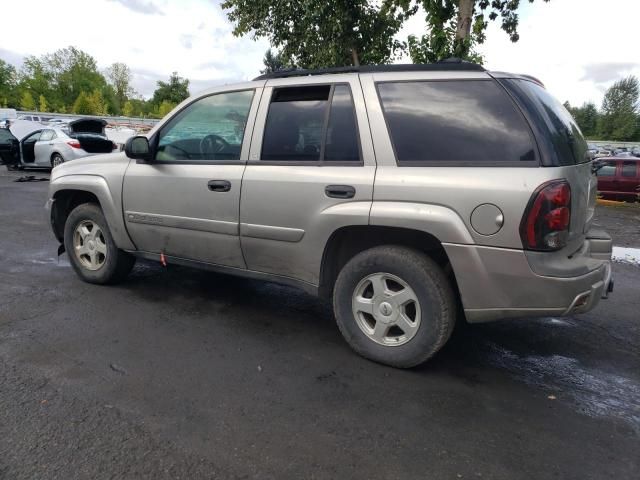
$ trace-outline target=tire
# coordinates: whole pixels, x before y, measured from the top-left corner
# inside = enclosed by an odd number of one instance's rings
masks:
[[[444,272],[433,260],[419,251],[400,246],[382,246],[367,250],[356,255],[341,270],[335,284],[333,298],[334,312],[339,329],[347,342],[359,355],[376,362],[399,368],[409,368],[419,365],[434,355],[448,341],[456,322],[456,302],[452,287]],[[374,286],[378,286],[378,295]],[[384,335],[377,333],[387,331]],[[408,322],[402,318],[413,320]]]
[[[20,168],[16,165],[7,165],[6,167],[8,171],[18,171],[19,169]]]
[[[51,167],[54,168],[59,165],[65,162],[64,158],[60,155],[60,154],[56,153],[52,155],[51,160]]]
[[[135,257],[119,249],[114,242],[104,216],[99,206],[91,203],[86,203],[78,206],[72,210],[65,223],[64,234],[64,245],[71,263],[75,271],[81,279],[89,283],[100,284],[113,284],[122,281],[128,274],[135,263]]]

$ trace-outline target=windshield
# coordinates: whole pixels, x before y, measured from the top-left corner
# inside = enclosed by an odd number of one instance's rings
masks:
[[[512,80],[537,108],[551,135],[551,140],[555,148],[559,165],[571,165],[590,161],[587,144],[577,124],[567,109],[544,88],[532,80]]]

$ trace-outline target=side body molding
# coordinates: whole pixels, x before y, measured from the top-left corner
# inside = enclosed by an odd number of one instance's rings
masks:
[[[125,227],[122,210],[121,191],[116,192],[112,192],[105,178],[99,175],[81,174],[73,174],[54,178],[50,185],[49,190],[50,198],[55,199],[57,193],[61,191],[68,190],[86,191],[95,195],[99,201],[115,243],[119,248],[127,250],[135,250],[136,248],[129,237]],[[121,188],[121,184],[117,185]]]
[[[384,201],[374,201],[371,209],[370,220],[370,225],[406,228],[426,232],[434,236],[441,242],[460,244],[474,244],[473,239],[462,219],[454,210],[443,206],[423,203]]]

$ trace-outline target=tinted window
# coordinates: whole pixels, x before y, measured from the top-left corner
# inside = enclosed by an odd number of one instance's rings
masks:
[[[54,134],[53,130],[44,130],[41,135],[39,139],[39,141],[46,141],[50,140],[54,138]]]
[[[507,95],[494,81],[430,81],[387,83],[379,83],[378,89],[398,161],[403,162],[435,161],[440,162],[512,162],[536,160],[528,126]]]
[[[333,89],[328,85],[316,86],[280,88],[274,90],[268,112],[261,155],[262,160],[287,161],[356,161],[360,160],[355,114],[349,86],[337,84]]]
[[[324,151],[324,161],[360,161],[357,128],[355,114],[351,95],[349,87],[345,85],[335,86],[332,98],[329,120],[326,135],[326,143]]]
[[[513,80],[512,82],[520,87],[528,98],[536,105],[538,111],[542,116],[542,120],[548,128],[551,135],[551,140],[555,148],[559,165],[568,165],[590,161],[586,142],[577,124],[571,115],[561,103],[550,94],[545,88],[534,82],[526,80]]]
[[[611,176],[615,176],[616,170],[616,166],[614,162],[606,162],[597,172],[597,176],[602,177]]]
[[[622,167],[622,176],[625,177],[635,177],[636,175],[637,166],[637,162],[628,161],[624,161]]]
[[[246,123],[253,97],[253,90],[246,91],[223,93],[209,96],[196,101],[174,116],[161,131],[156,155],[156,159],[160,161],[173,161],[190,163],[194,161],[223,160],[239,160]]]
[[[42,132],[40,131],[36,131],[38,132],[33,133],[24,139],[23,142],[27,143],[39,141],[38,140]]]

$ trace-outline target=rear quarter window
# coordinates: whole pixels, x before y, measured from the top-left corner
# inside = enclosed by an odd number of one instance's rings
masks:
[[[524,118],[502,87],[492,80],[452,80],[439,81],[382,82],[376,85],[397,159],[400,165],[417,165],[422,163],[450,165],[461,164],[524,164],[537,161],[531,132]]]

